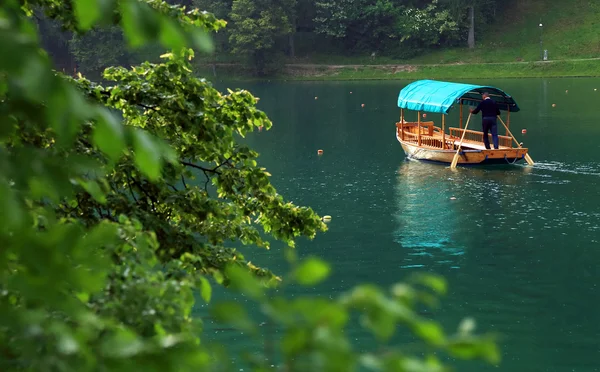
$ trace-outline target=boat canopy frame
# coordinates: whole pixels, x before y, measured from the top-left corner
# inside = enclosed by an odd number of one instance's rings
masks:
[[[513,97],[498,88],[491,86],[486,86],[458,83],[430,80],[419,80],[408,85],[401,90],[398,99],[398,107],[404,109],[434,113],[448,114],[455,104],[477,106],[482,99],[481,94],[486,91],[490,96],[496,102],[500,110],[516,113],[520,110],[516,102]]]

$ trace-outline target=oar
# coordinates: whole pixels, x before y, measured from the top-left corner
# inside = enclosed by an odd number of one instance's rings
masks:
[[[510,131],[508,127],[504,122],[500,116],[498,116],[502,124],[503,124],[507,131],[515,142],[517,144],[518,148],[522,148],[522,147],[519,142],[518,142],[514,136]],[[528,153],[525,154],[525,159],[528,164],[530,165],[534,165],[534,162]]]
[[[459,153],[464,139],[469,122],[472,114],[469,114],[468,118],[466,122],[462,137],[460,142],[456,153],[453,159],[451,164],[451,168],[456,168],[459,157]]]

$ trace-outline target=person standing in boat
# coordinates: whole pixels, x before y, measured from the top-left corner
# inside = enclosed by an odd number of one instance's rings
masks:
[[[475,110],[470,109],[471,114],[477,115],[481,110],[482,114],[482,119],[483,139],[486,149],[490,149],[490,145],[488,135],[491,131],[494,150],[499,148],[498,144],[497,115],[500,115],[500,111],[495,101],[489,97],[489,93],[483,91],[482,96],[483,100],[479,104]]]

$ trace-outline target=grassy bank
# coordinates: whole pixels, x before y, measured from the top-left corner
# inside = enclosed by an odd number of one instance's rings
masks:
[[[591,77],[600,76],[600,59],[593,60],[577,60],[542,62],[470,64],[418,65],[358,65],[352,66],[334,65],[330,66],[322,65],[288,65],[278,74],[270,79],[283,80],[366,80],[418,79],[444,79],[449,80],[491,78],[561,77]],[[204,76],[215,78],[214,73],[216,71],[216,79],[231,79],[246,80],[253,79],[251,71],[234,65],[227,66],[217,66],[213,72],[212,68],[204,67],[199,69],[199,73]]]
[[[600,60],[576,60],[600,57],[600,33],[597,28],[600,23],[600,1],[580,0],[507,0],[511,5],[499,11],[495,22],[483,30],[476,30],[476,48],[471,50],[466,48],[447,48],[429,52],[409,60],[399,60],[384,55],[372,58],[368,55],[343,56],[315,54],[287,60],[287,66],[276,76],[270,78],[290,80],[348,80],[371,79],[414,79],[431,78],[446,79],[543,77],[600,76]],[[217,78],[250,79],[253,72],[241,65],[217,66]],[[240,63],[232,56],[215,56],[212,60],[224,63]],[[538,62],[544,49],[548,50],[550,62]],[[212,68],[203,67],[205,76],[213,76]]]
[[[507,0],[509,5],[499,11],[495,21],[483,30],[476,29],[476,48],[457,47],[432,50],[417,57],[405,61],[386,56],[378,56],[373,59],[368,55],[345,56],[314,54],[302,57],[297,63],[328,64],[430,64],[471,63],[514,62],[520,61],[531,62],[541,60],[542,50],[548,50],[549,60],[558,60],[600,57],[600,33],[597,28],[600,23],[600,1],[579,0]]]

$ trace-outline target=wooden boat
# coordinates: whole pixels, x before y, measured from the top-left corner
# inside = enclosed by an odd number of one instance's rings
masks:
[[[513,164],[524,158],[528,164],[533,165],[533,161],[529,155],[527,148],[523,148],[510,131],[510,114],[519,111],[519,107],[512,97],[496,87],[427,80],[420,80],[410,84],[401,90],[398,99],[398,106],[401,110],[400,121],[396,123],[396,136],[408,158],[451,164],[452,168],[458,165],[485,164]],[[469,129],[468,124],[477,119],[469,114],[466,124],[463,129],[463,105],[477,106],[482,99],[482,92],[488,92],[491,98],[497,103],[500,110],[506,112],[506,122],[499,116],[499,122],[506,128],[506,135],[499,135],[499,149],[486,149],[483,140],[483,132]],[[455,105],[459,106],[460,114],[459,127],[450,127],[446,133],[445,119],[449,112]],[[421,121],[422,113],[441,113],[441,127],[435,125],[434,121]],[[405,121],[405,110],[417,111],[417,122]],[[488,142],[492,143],[491,133]]]

